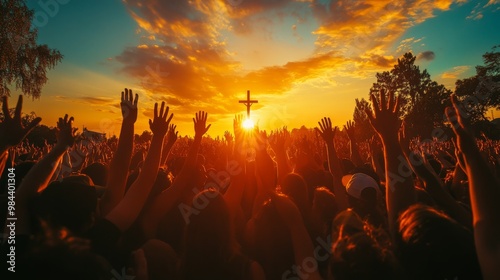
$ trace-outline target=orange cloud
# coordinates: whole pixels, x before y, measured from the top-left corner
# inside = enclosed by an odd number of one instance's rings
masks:
[[[408,1],[402,0],[380,1],[374,0],[356,1],[346,1],[330,2],[329,7],[316,0],[313,7],[316,15],[322,21],[322,25],[315,32],[319,37],[317,42],[318,48],[338,50],[350,57],[356,57],[362,54],[377,54],[381,55],[390,48],[395,41],[405,33],[407,29],[434,16],[434,10],[450,10],[451,4],[460,2],[455,0],[428,0]],[[414,37],[405,40],[414,41]],[[402,44],[409,43],[403,39]]]
[[[434,16],[434,12],[448,10],[455,4],[462,4],[465,0],[349,0],[335,1],[303,0],[250,1],[246,0],[185,0],[155,1],[125,0],[125,5],[144,33],[138,47],[129,47],[112,60],[121,64],[121,72],[139,79],[149,98],[158,101],[166,101],[181,119],[191,120],[187,116],[200,109],[206,109],[221,118],[242,110],[236,103],[227,100],[239,100],[247,89],[264,94],[284,96],[303,84],[318,84],[332,86],[331,77],[343,77],[362,78],[373,77],[374,73],[393,67],[399,53],[390,53],[391,49],[409,28]],[[309,31],[315,36],[311,43],[315,45],[315,50],[309,57],[292,59],[279,65],[270,66],[245,72],[245,65],[235,59],[235,54],[230,52],[228,36],[234,38],[255,32],[270,32],[269,38],[273,37],[271,25],[285,21],[287,17],[293,19],[293,24],[286,27],[296,43],[298,37],[307,40],[297,33],[301,24],[308,21],[304,14],[310,15],[317,24]],[[401,41],[397,52],[405,51],[424,38],[409,38]],[[274,21],[268,19],[271,13],[278,18]],[[255,109],[263,108],[261,103]]]
[[[446,79],[455,79],[461,78],[461,74],[462,76],[466,71],[470,69],[470,66],[456,66],[449,70],[442,73],[441,78]]]

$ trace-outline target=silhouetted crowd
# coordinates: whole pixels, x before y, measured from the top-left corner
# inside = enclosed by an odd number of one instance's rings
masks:
[[[66,115],[57,122],[57,144],[37,147],[23,140],[42,119],[36,118],[29,123],[21,123],[22,95],[14,111],[9,110],[7,97],[3,97],[3,118],[0,122],[0,211],[3,234],[1,252],[3,279],[187,279],[241,280],[246,279],[325,279],[432,279],[451,280],[474,279],[500,279],[500,143],[483,137],[475,138],[466,112],[455,96],[451,97],[453,105],[444,112],[451,128],[448,136],[442,131],[433,139],[411,138],[411,127],[400,119],[400,98],[382,90],[371,98],[372,107],[365,112],[375,132],[371,140],[356,140],[356,123],[349,121],[341,131],[325,116],[315,129],[278,129],[269,133],[258,129],[243,129],[243,116],[234,117],[233,130],[215,139],[205,136],[210,127],[207,113],[201,110],[193,116],[194,137],[179,137],[171,111],[164,102],[154,105],[154,118],[148,121],[152,135],[149,141],[138,143],[134,130],[138,109],[138,95],[126,88],[121,94],[122,123],[119,138],[97,141],[83,139],[74,127],[73,117]]]

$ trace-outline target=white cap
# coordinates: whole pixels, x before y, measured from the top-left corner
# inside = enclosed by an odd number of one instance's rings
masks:
[[[354,198],[361,199],[361,195],[362,191],[366,188],[374,188],[377,192],[377,194],[380,194],[380,190],[376,181],[371,177],[363,173],[356,173],[352,175],[347,175],[342,178],[342,183],[345,185],[347,193]]]

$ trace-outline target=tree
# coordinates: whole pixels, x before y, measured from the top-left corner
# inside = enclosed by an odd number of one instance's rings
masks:
[[[355,123],[355,131],[357,139],[361,142],[371,138],[375,132],[370,124],[367,116],[365,110],[371,108],[369,103],[366,99],[362,98],[360,100],[356,98],[355,100],[356,104],[353,115],[353,120]]]
[[[401,96],[401,108],[400,113],[407,123],[410,124],[415,135],[429,136],[434,127],[443,125],[443,114],[444,110],[448,104],[448,100],[451,92],[442,85],[432,80],[429,73],[425,70],[421,71],[419,66],[415,65],[416,57],[411,53],[405,53],[402,58],[398,59],[397,63],[392,70],[376,74],[377,81],[369,91],[378,97],[379,90],[383,88],[396,94]]]
[[[39,99],[42,87],[47,81],[47,70],[52,68],[64,58],[57,50],[51,49],[46,45],[39,45],[36,43],[37,35],[37,29],[31,26],[33,15],[33,11],[28,8],[23,0],[0,0],[0,96],[6,95],[10,97],[10,91],[9,86],[15,84],[16,89],[21,89],[24,94]]]
[[[469,122],[476,123],[480,121],[485,120],[485,114],[488,109],[488,100],[484,98],[478,98],[475,96],[485,96],[488,92],[481,84],[480,78],[476,75],[471,77],[457,80],[455,84],[455,93],[462,104],[466,104],[465,108],[467,108],[468,118]]]
[[[476,75],[468,78],[457,80],[456,83],[455,93],[460,101],[465,104],[468,112],[470,122],[474,123],[486,120],[485,113],[491,108],[500,109],[500,55],[499,46],[492,47],[493,51],[484,53],[483,58],[484,66],[476,66]]]
[[[54,128],[49,127],[45,125],[37,125],[26,137],[26,141],[30,144],[32,144],[37,147],[42,148],[44,147],[46,143],[50,145],[55,144],[57,141],[56,132]]]

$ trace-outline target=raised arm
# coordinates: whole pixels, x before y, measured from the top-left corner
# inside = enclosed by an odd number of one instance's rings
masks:
[[[278,183],[281,183],[284,177],[292,171],[288,161],[288,157],[286,151],[286,144],[290,138],[290,134],[285,126],[283,129],[275,131],[270,135],[269,139],[269,143],[275,154],[276,158],[278,174]]]
[[[361,158],[359,151],[359,148],[356,140],[355,133],[355,123],[352,121],[348,121],[344,126],[344,130],[345,130],[349,138],[350,142],[350,158],[351,160],[356,166],[361,167],[364,163]]]
[[[196,160],[203,136],[208,131],[212,124],[206,125],[207,121],[208,115],[205,111],[199,111],[193,119],[195,134],[194,140],[188,152],[188,155],[185,163],[178,176],[173,183],[173,184],[185,185],[189,180],[192,176],[192,172],[193,168],[196,168]]]
[[[500,184],[499,179],[495,176],[482,156],[470,131],[470,128],[465,118],[461,115],[462,109],[459,105],[455,96],[453,94],[452,98],[453,108],[446,108],[446,115],[457,138],[456,143],[459,152],[462,153],[469,181],[469,187],[471,203],[473,214],[474,235],[477,253],[484,279],[497,279],[500,275],[500,267],[497,262],[500,258]]]
[[[381,161],[380,163],[379,157],[383,159],[383,148],[382,150],[378,143],[378,139],[380,139],[378,135],[373,135],[371,139],[370,139],[368,143],[369,145],[369,153],[370,155],[372,168],[382,181],[386,182],[385,175],[384,165]]]
[[[255,158],[255,176],[257,184],[257,192],[253,204],[252,212],[254,217],[258,213],[259,213],[265,201],[269,198],[272,193],[274,193],[277,185],[277,174],[274,166],[274,162],[267,152],[268,139],[265,131],[260,131],[257,127],[254,131],[256,155]]]
[[[161,166],[165,166],[168,160],[169,155],[172,148],[178,138],[178,131],[176,131],[176,125],[172,124],[170,124],[169,131],[168,129],[167,135],[165,138],[166,144],[165,142],[164,148],[162,152]]]
[[[162,103],[158,113],[158,103],[155,103],[154,112],[154,120],[149,120],[149,124],[153,135],[149,150],[140,173],[123,198],[119,203],[105,218],[116,225],[122,232],[129,228],[139,215],[154,183],[156,179],[159,167],[164,138],[173,115],[168,116],[169,111],[169,107],[165,107],[165,102]]]
[[[335,134],[338,129],[337,127],[333,128],[332,126],[331,119],[327,117],[318,122],[320,128],[314,128],[324,141],[327,147],[328,161],[329,170],[333,175],[341,178],[344,175],[342,170],[340,161],[337,154],[335,147],[334,138]]]
[[[182,169],[170,187],[161,193],[154,201],[144,218],[143,226],[147,236],[154,236],[159,222],[164,215],[178,202],[189,183],[192,177],[193,171],[196,167],[196,160],[203,135],[207,132],[211,125],[206,126],[208,114],[203,111],[197,113],[193,119],[195,132],[194,140],[189,150],[188,155]]]
[[[234,139],[233,156],[239,160],[244,161],[245,159],[246,154],[246,150],[244,146],[244,133],[242,129],[243,116],[241,115],[235,115],[235,117],[233,120]]]
[[[32,129],[40,123],[41,119],[42,118],[38,117],[31,121],[28,126],[24,127],[21,122],[21,116],[23,99],[22,95],[20,95],[16,106],[14,116],[11,116],[8,107],[8,103],[7,96],[2,96],[2,111],[4,116],[4,120],[0,124],[0,178],[3,171],[8,158],[8,149],[12,147],[16,146],[21,143],[23,139],[27,136]]]
[[[401,147],[398,140],[398,132],[401,125],[401,121],[398,116],[399,112],[400,97],[395,98],[394,93],[390,92],[386,103],[386,94],[384,90],[380,90],[380,100],[377,100],[373,94],[371,94],[372,110],[368,109],[366,111],[370,123],[379,135],[382,141],[384,151],[385,165],[386,191],[386,201],[388,212],[389,227],[393,235],[397,229],[396,225],[399,214],[416,202],[416,194],[411,176],[403,176],[407,174],[400,174],[400,166],[406,164]]]
[[[58,132],[57,135],[57,143],[48,154],[36,163],[25,176],[18,188],[16,194],[16,206],[18,222],[16,228],[17,234],[30,234],[29,210],[28,210],[32,200],[35,195],[47,187],[57,167],[59,162],[69,147],[73,146],[75,139],[75,134],[76,128],[72,128],[73,117],[69,118],[66,114],[64,118],[59,118],[57,125]]]
[[[241,152],[233,150],[230,156],[227,164],[228,170],[230,170],[229,174],[231,175],[230,185],[224,195],[224,198],[227,203],[233,218],[234,219],[241,219],[241,214],[243,213],[242,204],[242,199],[244,191],[245,181],[245,161]],[[236,116],[233,121],[233,127],[235,136],[238,142],[241,137],[242,132],[241,127],[240,117]],[[234,146],[230,133],[226,130],[225,136],[230,149],[233,146],[234,149],[240,149],[235,147],[241,147],[240,143]]]
[[[337,155],[334,143],[334,135],[338,128],[337,127],[333,128],[330,118],[325,117],[319,123],[319,128],[315,128],[315,129],[324,141],[327,147],[328,161],[329,170],[333,177],[333,191],[336,197],[337,202],[340,210],[348,209],[349,205],[345,188],[342,184],[342,179],[343,173],[340,161]]]
[[[406,159],[411,168],[418,177],[423,181],[425,189],[427,192],[442,209],[458,222],[467,227],[472,229],[472,218],[470,214],[444,189],[444,182],[435,173],[430,165],[426,160],[424,156],[410,150],[409,145],[410,141],[405,130],[405,126],[403,125],[400,131],[399,136],[400,143]]]
[[[131,160],[133,148],[134,127],[137,117],[137,112],[138,96],[136,93],[134,98],[132,90],[125,89],[125,91],[121,93],[121,101],[120,105],[123,119],[118,144],[117,149],[110,163],[107,187],[106,191],[99,203],[102,217],[110,212],[121,200],[124,196],[129,167]]]

